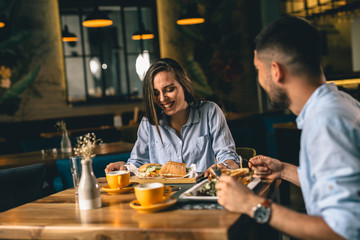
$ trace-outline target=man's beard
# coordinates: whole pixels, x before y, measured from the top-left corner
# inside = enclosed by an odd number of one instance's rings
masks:
[[[270,80],[270,89],[268,93],[270,100],[271,103],[274,108],[288,109],[290,105],[290,100],[286,92],[282,89],[278,87]]]

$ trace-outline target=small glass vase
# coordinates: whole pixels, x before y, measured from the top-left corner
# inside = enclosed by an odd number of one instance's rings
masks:
[[[99,208],[101,207],[101,203],[100,190],[98,182],[93,172],[92,165],[92,160],[90,159],[85,159],[81,160],[82,169],[80,181],[78,189],[79,201],[79,206],[80,210],[87,210]]]
[[[70,138],[69,140],[68,132],[65,130],[62,131],[61,148],[61,152],[64,153],[70,153],[72,152],[72,148]]]

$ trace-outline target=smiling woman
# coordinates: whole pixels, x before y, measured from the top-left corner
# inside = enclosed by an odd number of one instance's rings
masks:
[[[147,163],[158,163],[164,165],[169,161],[185,163],[188,167],[195,162],[197,172],[204,172],[210,167],[215,166],[216,158],[219,158],[219,162],[225,164],[218,164],[224,169],[227,164],[232,168],[238,168],[238,159],[236,154],[234,141],[227,125],[224,115],[219,107],[215,103],[203,100],[198,96],[186,71],[177,61],[169,58],[163,58],[152,64],[149,69],[145,77],[143,84],[143,93],[145,105],[145,116],[142,120],[138,132],[138,137],[127,164],[139,167]],[[126,164],[117,162],[109,165],[105,171],[109,171],[126,168]]]

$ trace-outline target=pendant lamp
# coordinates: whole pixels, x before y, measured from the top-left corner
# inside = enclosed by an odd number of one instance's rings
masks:
[[[1,15],[0,16],[0,28],[4,28],[6,25],[6,20],[5,16]]]
[[[142,31],[136,31],[132,36],[132,40],[141,40],[139,39],[145,40],[152,39],[154,38],[154,34],[151,32],[145,29],[141,32]]]
[[[85,20],[85,21],[81,22],[84,27],[93,27],[91,28],[100,27],[105,27],[109,26],[113,24],[113,22],[105,13],[98,11],[100,10],[96,7],[95,7],[93,12],[88,15]]]
[[[70,32],[67,25],[66,24],[63,32],[62,30],[62,41],[65,42],[74,42],[78,41],[78,40],[77,36],[73,33]]]
[[[206,21],[205,20],[202,16],[201,17],[197,10],[197,5],[195,4],[191,4],[193,5],[189,5],[185,13],[180,16],[176,23],[179,25],[191,25],[200,24]]]
[[[154,38],[154,34],[150,31],[145,29],[144,25],[142,21],[142,18],[141,9],[139,6],[137,9],[138,16],[138,20],[139,30],[135,32],[132,36],[132,40],[145,40],[152,39]]]

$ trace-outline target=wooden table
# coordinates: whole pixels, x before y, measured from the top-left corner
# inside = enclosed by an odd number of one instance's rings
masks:
[[[129,207],[129,202],[135,199],[134,193],[111,195],[101,191],[102,208],[85,211],[80,211],[74,200],[74,189],[67,190],[57,193],[36,201],[4,212],[0,214],[0,239],[123,239],[205,239],[209,240],[216,239],[228,239],[237,236],[247,229],[241,228],[241,214],[233,213],[223,210],[182,210],[175,207],[161,212],[151,213],[141,213]],[[262,187],[259,194],[264,196],[268,195],[276,189],[280,181],[270,181]]]
[[[60,152],[60,149],[57,149],[57,154],[45,156],[40,151],[21,153],[14,154],[0,155],[0,169],[24,166],[38,163],[43,162],[48,165],[55,165],[56,160],[70,157],[73,154],[64,154]],[[129,152],[131,151],[134,145],[133,143],[124,142],[120,141],[118,142],[104,143],[96,148],[95,152],[96,156],[108,155]]]

